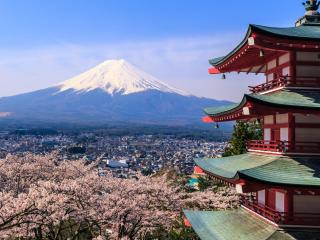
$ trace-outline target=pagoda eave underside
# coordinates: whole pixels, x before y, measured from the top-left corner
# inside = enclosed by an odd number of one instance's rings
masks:
[[[271,59],[288,52],[297,51],[306,51],[304,52],[313,51],[320,51],[320,45],[319,41],[306,41],[287,39],[271,37],[271,36],[256,33],[252,32],[251,35],[247,36],[245,40],[235,51],[224,57],[220,58],[217,62],[211,61],[213,67],[208,69],[210,74],[215,74],[233,72],[238,72],[253,73],[257,74],[261,73],[265,73],[267,68],[266,64],[270,58]],[[263,50],[263,56],[261,56],[261,50]]]
[[[213,122],[223,122],[239,120],[252,119],[261,118],[262,116],[278,114],[289,113],[312,114],[316,115],[320,114],[320,103],[318,103],[318,99],[313,100],[317,102],[312,102],[312,100],[304,105],[300,105],[300,98],[307,98],[307,96],[301,95],[296,96],[295,102],[288,104],[281,103],[278,98],[273,99],[273,102],[270,102],[259,99],[259,96],[249,95],[245,95],[241,103],[235,105],[231,105],[231,107],[226,106],[225,108],[207,108],[203,111],[210,117]],[[283,98],[294,94],[297,95],[297,93],[292,93],[290,94],[290,91],[284,91],[285,93],[289,93],[283,96]],[[282,93],[277,93],[278,96]]]

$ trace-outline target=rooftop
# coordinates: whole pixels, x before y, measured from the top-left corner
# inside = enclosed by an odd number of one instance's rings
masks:
[[[228,55],[211,59],[209,61],[211,65],[215,66],[220,64],[240,49],[247,43],[249,38],[253,32],[264,34],[275,37],[287,39],[305,40],[314,41],[319,41],[320,37],[320,25],[303,25],[296,27],[278,28],[280,27],[270,27],[258,25],[250,24],[245,37],[241,43],[232,51]]]
[[[194,211],[184,211],[185,215],[198,235],[203,240],[219,240],[226,239],[249,240],[291,240],[296,239],[303,240],[318,239],[320,232],[320,230],[297,229],[293,230],[282,230],[273,225],[254,216],[243,209],[236,209],[236,210],[204,212]]]
[[[230,181],[238,180],[239,178],[244,179],[251,179],[273,185],[282,184],[280,185],[295,186],[299,186],[320,187],[320,164],[319,157],[305,156],[279,156],[248,153],[242,155],[213,159],[196,159],[195,161],[197,165],[207,172]]]
[[[216,117],[228,114],[231,114],[237,111],[241,111],[242,113],[242,109],[246,104],[248,102],[253,102],[262,105],[267,105],[280,108],[284,107],[287,109],[291,108],[295,110],[320,110],[320,96],[319,91],[309,90],[284,89],[284,90],[262,95],[260,94],[245,94],[241,102],[237,104],[233,104],[225,106],[219,107],[210,107],[203,110],[208,115],[212,117]]]

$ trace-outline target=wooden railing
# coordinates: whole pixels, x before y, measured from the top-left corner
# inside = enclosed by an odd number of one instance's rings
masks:
[[[319,154],[320,152],[320,142],[299,142],[277,141],[272,141],[258,140],[248,141],[247,146],[248,150],[263,151],[269,152],[284,153],[303,153],[310,154],[314,153]]]
[[[240,198],[240,204],[249,209],[266,218],[278,224],[280,224],[284,221],[283,217],[280,212],[278,212],[266,206],[259,204],[254,196],[248,196],[242,195]]]
[[[269,220],[280,225],[301,225],[316,226],[320,226],[320,213],[309,213],[279,212],[269,207],[259,204],[254,196],[248,196],[242,195],[240,198],[240,203],[245,207],[268,219]]]
[[[257,86],[249,86],[249,88],[252,93],[256,93],[268,91],[278,88],[285,87],[294,87],[307,88],[305,87],[312,88],[320,88],[320,77],[298,77],[282,76],[280,77],[279,77],[274,80],[261,84]]]
[[[284,152],[284,146],[282,146],[282,142],[280,141],[274,141],[256,140],[252,140],[247,143],[247,146],[248,150],[266,151],[271,152]]]

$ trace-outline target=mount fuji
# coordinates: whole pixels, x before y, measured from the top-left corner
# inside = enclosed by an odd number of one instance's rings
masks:
[[[158,124],[171,125],[183,125],[200,123],[200,119],[203,115],[202,108],[210,106],[219,106],[229,102],[198,97],[172,87],[150,75],[142,71],[124,60],[108,60],[86,72],[52,87],[45,89],[14,96],[0,98],[0,119],[15,121],[27,122],[36,121],[44,123],[66,123],[91,124],[126,123]]]

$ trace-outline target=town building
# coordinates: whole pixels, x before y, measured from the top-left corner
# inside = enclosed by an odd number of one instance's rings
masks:
[[[305,2],[306,14],[297,21],[294,27],[282,28],[250,25],[244,40],[231,52],[225,56],[209,60],[212,66],[209,70],[209,74],[221,74],[226,79],[226,74],[231,72],[261,74],[265,75],[265,82],[261,85],[250,87],[251,94],[245,94],[241,103],[223,107],[205,109],[206,114],[205,121],[215,123],[238,120],[245,121],[257,121],[262,124],[263,132],[263,140],[250,141],[247,146],[248,153],[241,155],[222,158],[208,159],[195,159],[197,166],[195,172],[204,173],[234,187],[241,196],[241,208],[233,210],[208,212],[194,211],[185,211],[186,224],[192,226],[202,240],[231,239],[261,240],[266,239],[320,239],[320,15],[318,11],[320,3],[316,0]]]

